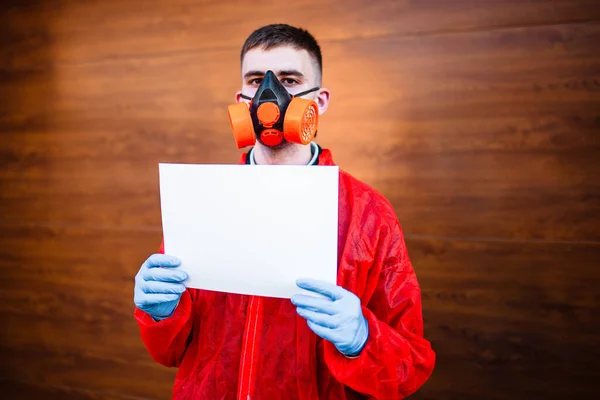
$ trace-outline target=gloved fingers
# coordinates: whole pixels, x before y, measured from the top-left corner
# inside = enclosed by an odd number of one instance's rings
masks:
[[[322,313],[326,314],[333,315],[337,313],[334,303],[328,299],[317,298],[312,296],[299,294],[292,296],[291,301],[295,306]]]
[[[339,342],[339,338],[335,330],[319,325],[310,321],[307,321],[309,328],[316,334],[320,337],[331,342],[335,344]]]
[[[143,310],[146,307],[169,302],[176,301],[180,296],[176,294],[149,294],[144,296],[141,300],[136,300],[135,303],[137,307]]]
[[[150,268],[143,271],[142,276],[145,281],[151,281],[174,282],[181,282],[189,278],[186,272],[170,268]]]
[[[297,279],[297,286],[304,289],[309,291],[318,293],[335,300],[345,297],[347,291],[339,286],[327,282],[311,279]]]
[[[327,328],[334,329],[338,328],[341,322],[337,316],[330,315],[317,312],[298,307],[297,310],[298,315],[313,323]]]
[[[175,283],[168,282],[154,281],[144,281],[140,283],[140,285],[142,291],[147,294],[156,294],[160,293],[165,294],[175,294],[179,295],[187,289],[184,285]]]
[[[164,254],[153,254],[145,261],[143,267],[150,268],[165,267],[167,268],[180,266],[181,262],[178,258]]]

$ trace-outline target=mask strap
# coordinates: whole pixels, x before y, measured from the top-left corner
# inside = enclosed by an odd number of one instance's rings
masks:
[[[316,91],[320,89],[320,87],[314,87],[314,88],[298,93],[294,95],[291,96],[293,97],[300,97],[310,93]]]
[[[316,91],[320,89],[320,87],[314,87],[314,88],[292,95],[292,97],[300,97],[310,93]],[[252,100],[252,98],[241,93],[240,96],[242,98],[248,100]]]

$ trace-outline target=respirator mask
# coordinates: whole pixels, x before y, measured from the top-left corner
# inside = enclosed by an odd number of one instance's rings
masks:
[[[241,94],[242,98],[250,100],[250,105],[244,102],[228,105],[228,111],[232,130],[238,148],[255,145],[257,139],[266,146],[273,147],[281,145],[284,141],[306,145],[311,142],[316,134],[319,114],[317,102],[299,97],[320,89],[316,87],[292,96],[279,81],[274,73],[269,70],[265,75],[253,98]]]

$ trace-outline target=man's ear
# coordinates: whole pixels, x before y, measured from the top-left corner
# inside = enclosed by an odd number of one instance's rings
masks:
[[[237,103],[245,101],[247,101],[241,97],[242,92],[240,91],[238,91],[235,96],[235,99]]]
[[[319,108],[319,114],[321,115],[325,113],[328,108],[330,100],[330,93],[329,89],[325,88],[321,88],[318,92],[318,95],[316,101]]]

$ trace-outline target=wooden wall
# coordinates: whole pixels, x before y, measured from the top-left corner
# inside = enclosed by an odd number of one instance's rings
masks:
[[[239,156],[228,125],[226,110],[240,84],[238,52],[248,33],[265,23],[284,22],[306,26],[320,40],[324,54],[324,82],[332,91],[332,105],[322,119],[319,141],[343,168],[377,188],[392,201],[405,231],[410,254],[422,285],[426,331],[439,357],[434,374],[414,399],[481,399],[596,398],[600,375],[600,5],[597,0],[490,0],[286,1],[32,0],[2,2],[0,17],[0,355],[0,396],[7,399],[169,399],[175,371],[154,363],[144,349],[133,316],[133,278],[143,260],[158,247],[161,236],[157,162],[236,163]]]

